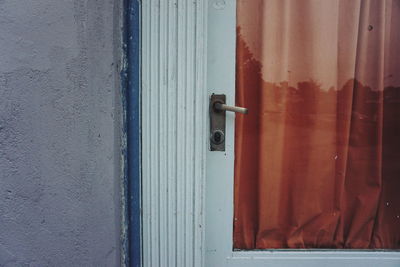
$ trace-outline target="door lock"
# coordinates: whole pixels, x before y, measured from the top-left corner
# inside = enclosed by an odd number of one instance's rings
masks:
[[[225,141],[226,111],[236,112],[244,114],[248,114],[248,109],[246,108],[226,105],[226,96],[223,94],[218,95],[212,94],[210,98],[210,104],[209,108],[210,118],[210,151],[225,151]]]
[[[224,142],[225,138],[225,135],[223,131],[219,130],[216,130],[212,132],[211,137],[211,142],[216,145],[218,145]]]

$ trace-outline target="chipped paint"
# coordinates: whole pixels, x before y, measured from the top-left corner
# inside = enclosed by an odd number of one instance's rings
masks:
[[[122,193],[122,209],[121,242],[122,240],[121,262],[126,266],[139,267],[141,262],[141,254],[140,199],[140,88],[140,61],[139,57],[140,41],[139,39],[140,35],[139,29],[140,25],[140,2],[137,0],[125,0],[124,5],[123,17],[124,17],[122,48],[122,63],[120,75],[122,87],[123,119],[121,150],[121,173],[123,174],[121,187]]]

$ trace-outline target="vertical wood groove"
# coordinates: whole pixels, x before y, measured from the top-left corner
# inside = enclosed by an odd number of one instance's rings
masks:
[[[143,190],[143,266],[183,266],[203,266],[203,254],[204,224],[203,211],[205,172],[205,155],[207,143],[207,96],[205,71],[206,63],[206,22],[207,0],[143,0],[142,5],[143,10],[142,25],[142,65],[142,94],[143,126],[142,130],[143,158],[142,182]]]

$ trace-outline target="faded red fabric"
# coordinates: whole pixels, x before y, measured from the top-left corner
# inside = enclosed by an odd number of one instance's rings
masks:
[[[236,116],[235,158],[234,249],[307,248],[392,249],[400,249],[400,0],[349,1],[345,0],[238,0],[237,64],[236,73],[236,105],[249,108],[249,114]]]

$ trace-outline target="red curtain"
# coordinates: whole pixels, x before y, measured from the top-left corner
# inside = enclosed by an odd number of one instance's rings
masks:
[[[249,114],[236,116],[235,159],[234,249],[306,248],[393,249],[400,248],[400,2],[396,0],[250,0],[238,0],[237,18],[238,22],[237,33],[236,104],[249,108]]]

